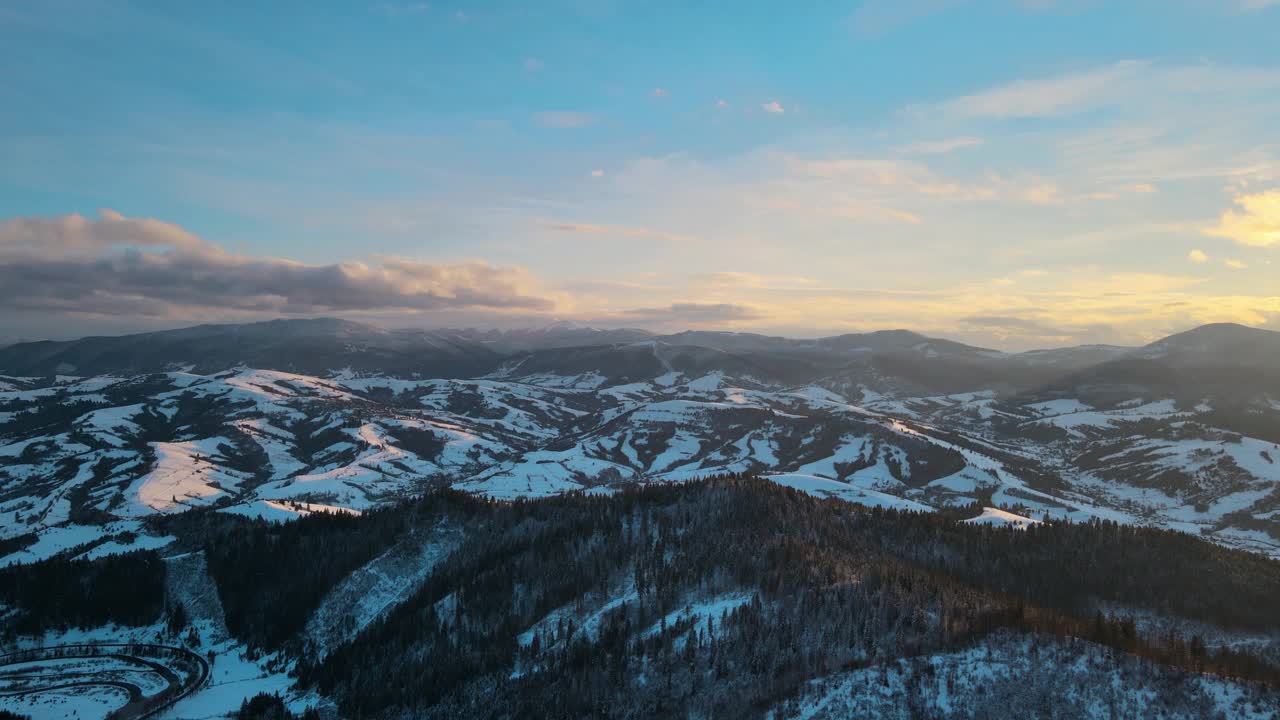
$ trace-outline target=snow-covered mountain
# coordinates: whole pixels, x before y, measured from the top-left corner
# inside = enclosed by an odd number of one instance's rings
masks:
[[[1261,349],[1280,333],[1211,325],[1137,350],[1085,348],[1011,355],[899,331],[802,341],[736,333],[684,333],[662,337],[568,327],[509,332],[388,330],[341,321],[316,320],[221,326],[61,343],[28,343],[0,350],[0,443],[0,540],[12,540],[1,563],[28,560],[138,532],[141,518],[209,505],[230,513],[286,517],[320,506],[362,510],[443,484],[494,498],[539,497],[573,491],[609,493],[629,483],[677,481],[727,472],[757,472],[808,492],[878,505],[927,510],[981,502],[1029,517],[1097,517],[1197,532],[1219,543],[1280,555],[1280,391],[1256,353],[1236,352],[1234,342]],[[1198,364],[1206,358],[1229,364],[1235,356],[1248,362],[1237,371]],[[606,344],[562,345],[576,336],[607,340]],[[1222,354],[1204,349],[1225,342]]]
[[[1226,328],[1137,349],[1091,347],[1010,355],[899,331],[805,341],[732,333],[643,334],[559,326],[525,331],[397,331],[327,320],[194,328],[174,333],[17,345],[0,353],[0,641],[9,660],[0,670],[0,708],[41,716],[140,716],[155,706],[164,718],[223,717],[255,702],[368,717],[542,716],[569,698],[612,706],[620,718],[670,715],[796,718],[883,716],[1001,717],[1008,707],[1056,707],[1068,716],[1129,717],[1159,703],[1163,717],[1273,717],[1277,703],[1275,596],[1280,554],[1280,392],[1269,365],[1235,342],[1268,343],[1270,336]],[[1180,530],[1232,549],[1127,524]]]

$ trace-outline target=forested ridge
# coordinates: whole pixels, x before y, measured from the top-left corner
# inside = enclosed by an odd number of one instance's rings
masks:
[[[217,585],[229,631],[252,646],[273,649],[281,647],[300,631],[324,595],[341,579],[385,550],[405,529],[410,518],[403,508],[369,512],[363,518],[347,514],[317,513],[301,521],[281,524],[245,519],[214,512],[200,512],[174,518],[165,524],[194,547],[204,551],[210,572]]]
[[[111,555],[95,560],[78,560],[58,557],[30,565],[17,564],[0,570],[0,639],[18,634],[38,635],[48,629],[88,628],[110,623],[137,626],[153,623],[161,617],[165,599],[165,566],[155,551],[137,551],[121,555]]]
[[[870,508],[816,498],[753,476],[725,476],[698,482],[642,485],[607,497],[576,494],[533,501],[497,502],[446,489],[359,516],[318,513],[281,525],[204,510],[155,519],[156,530],[176,535],[184,549],[204,551],[231,633],[252,647],[296,658],[299,682],[335,699],[351,717],[755,717],[804,694],[812,681],[845,671],[972,646],[992,637],[1022,636],[1036,644],[1089,641],[1167,670],[1209,673],[1280,689],[1280,668],[1272,661],[1189,634],[1146,636],[1127,612],[1182,618],[1207,627],[1271,637],[1280,635],[1280,562],[1210,544],[1190,535],[1100,522],[1052,522],[1022,530],[957,522],[975,509],[930,514]],[[6,630],[102,623],[145,624],[160,616],[165,567],[153,552],[87,561],[58,560],[3,570],[0,601],[17,609]],[[347,576],[406,538],[431,538],[422,528],[456,528],[462,541],[398,607],[325,656],[315,651],[302,630],[326,595]],[[44,603],[47,594],[88,588],[96,605]]]
[[[1142,638],[1129,618],[1102,616],[1091,608],[1099,600],[1265,632],[1280,630],[1280,613],[1271,600],[1280,589],[1280,562],[1210,545],[1190,536],[1100,523],[1054,523],[1027,531],[971,526],[940,515],[869,509],[814,498],[752,477],[728,477],[681,485],[652,485],[605,498],[579,496],[506,504],[437,496],[421,502],[459,515],[471,529],[466,546],[434,571],[417,595],[323,662],[303,663],[300,676],[359,716],[652,716],[672,713],[719,717],[750,717],[801,691],[806,682],[839,670],[962,646],[1000,629],[1090,640],[1166,665],[1280,684],[1280,670],[1250,656],[1207,648],[1200,638]],[[692,602],[742,594],[750,598],[724,614],[680,623],[680,608]],[[540,620],[567,607],[574,611],[552,625]],[[590,628],[575,627],[575,618],[593,617]]]
[[[446,490],[359,518],[317,515],[283,526],[210,515],[197,532],[194,516],[178,520],[207,553],[234,633],[263,649],[285,648],[301,657],[300,677],[360,716],[410,714],[519,716],[561,707],[565,716],[693,711],[714,716],[751,715],[800,691],[806,681],[843,669],[966,645],[998,630],[1084,638],[1167,665],[1276,684],[1276,668],[1254,657],[1210,647],[1197,637],[1142,637],[1130,618],[1100,615],[1099,602],[1199,620],[1217,626],[1272,634],[1280,628],[1280,617],[1270,599],[1280,590],[1280,564],[1259,556],[1220,548],[1188,535],[1099,522],[1051,523],[1024,531],[966,525],[951,516],[861,508],[811,497],[750,477],[727,477],[680,485],[651,485],[606,497],[573,496],[502,504]],[[325,593],[351,569],[386,548],[408,529],[445,521],[463,529],[465,540],[402,606],[323,660],[314,660],[302,639],[279,628],[299,629]],[[682,606],[728,596],[748,596],[722,617],[680,618]],[[510,701],[492,706],[474,704],[494,692]]]

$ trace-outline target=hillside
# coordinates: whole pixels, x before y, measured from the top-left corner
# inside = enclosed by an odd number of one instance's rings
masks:
[[[1035,524],[1025,527],[958,522],[975,508],[943,514],[877,509],[819,498],[757,478],[738,476],[630,488],[605,498],[581,493],[514,505],[445,490],[357,516],[318,513],[283,524],[204,510],[152,519],[153,530],[175,537],[174,561],[160,562],[152,552],[0,570],[0,600],[13,610],[4,626],[9,636],[70,625],[96,637],[105,622],[119,623],[115,636],[144,635],[219,653],[212,668],[241,672],[233,654],[260,659],[261,676],[239,686],[244,698],[291,670],[297,678],[277,687],[291,708],[333,705],[346,717],[419,717],[845,717],[851,712],[900,713],[905,709],[935,717],[998,717],[1001,704],[1055,708],[1074,717],[1138,712],[1158,697],[1164,718],[1269,717],[1280,708],[1280,616],[1270,601],[1280,589],[1280,563],[1175,533],[1100,522]],[[190,587],[215,587],[215,604],[193,602]],[[1052,681],[1028,688],[1027,674]]]
[[[283,501],[362,510],[444,484],[494,498],[541,497],[574,490],[610,493],[636,482],[676,481],[725,472],[757,472],[789,484],[802,477],[817,492],[876,504],[939,509],[980,501],[1036,517],[1099,518],[1191,531],[1227,545],[1280,555],[1280,395],[1248,369],[1213,370],[1133,355],[1080,369],[1055,364],[1051,382],[1001,370],[1014,360],[972,348],[944,356],[903,333],[872,334],[898,355],[867,351],[852,339],[841,351],[815,349],[816,342],[731,334],[682,334],[688,344],[709,335],[746,347],[731,350],[652,339],[613,345],[550,347],[502,356],[483,348],[446,344],[440,352],[465,347],[482,361],[459,377],[414,377],[391,371],[356,370],[346,350],[311,353],[311,346],[349,347],[359,337],[384,349],[360,351],[371,362],[408,337],[419,343],[426,334],[316,321],[284,326],[218,326],[142,336],[138,343],[183,352],[227,336],[253,339],[204,360],[222,371],[147,359],[167,371],[85,377],[45,374],[0,377],[0,513],[13,518],[0,532],[13,543],[0,563],[39,558],[85,542],[106,542],[147,516],[212,505],[225,512],[280,516]],[[246,367],[236,352],[259,361],[269,349],[276,357],[341,364],[317,375]],[[92,347],[129,346],[128,338],[77,340],[46,359],[62,363]],[[129,353],[101,351],[94,362],[126,363]],[[942,385],[969,389],[936,393]]]
[[[999,717],[1010,704],[1079,716],[1134,716],[1157,704],[1163,718],[1272,717],[1277,710],[1280,622],[1271,600],[1280,588],[1280,397],[1271,368],[1246,351],[1271,335],[1215,327],[1145,348],[1074,348],[1010,355],[896,331],[811,341],[715,332],[660,337],[562,326],[538,331],[395,331],[334,321],[304,321],[14,346],[0,352],[20,373],[0,379],[0,644],[32,650],[28,663],[0,665],[0,710],[92,716],[166,704],[166,717],[278,717],[319,711],[353,717],[701,716],[738,718]],[[103,681],[33,692],[31,667]],[[212,659],[213,683],[201,690],[195,658]],[[102,374],[65,374],[77,362]]]

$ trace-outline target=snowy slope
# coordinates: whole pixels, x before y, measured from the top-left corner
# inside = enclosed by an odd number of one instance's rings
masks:
[[[965,523],[998,527],[1013,527],[1019,529],[1025,529],[1031,525],[1038,524],[1042,521],[1029,518],[996,508],[987,507],[977,516],[964,520]]]
[[[1006,398],[990,391],[898,397],[855,386],[849,396],[831,389],[841,384],[782,385],[717,369],[699,373],[675,368],[667,348],[632,348],[659,365],[650,379],[611,379],[603,371],[560,374],[547,367],[523,375],[517,366],[479,379],[421,379],[341,372],[322,377],[244,367],[204,375],[183,370],[138,377],[11,379],[0,397],[0,513],[0,540],[36,532],[40,543],[11,555],[26,558],[50,548],[101,540],[112,518],[135,518],[211,505],[230,512],[285,521],[315,506],[360,511],[444,484],[499,500],[579,491],[607,493],[632,482],[675,482],[726,472],[759,472],[803,491],[868,504],[921,510],[991,498],[991,504],[1040,517],[1099,518],[1177,528],[1280,557],[1280,444],[1218,427],[1215,403],[1138,395],[1101,406],[1077,397]],[[1269,400],[1250,410],[1263,419],[1280,417]]]
[[[803,698],[776,707],[767,715],[774,720],[831,720],[866,717],[885,718],[908,717],[903,708],[913,707],[917,716],[944,718],[1000,717],[1020,715],[1033,708],[1052,707],[1056,717],[1101,719],[1151,717],[1151,708],[1160,707],[1160,717],[1177,720],[1219,717],[1260,720],[1274,716],[1274,698],[1253,685],[1169,670],[1157,670],[1137,660],[1082,641],[1061,642],[1048,638],[1022,638],[997,634],[968,650],[929,655],[834,675],[814,682]]]

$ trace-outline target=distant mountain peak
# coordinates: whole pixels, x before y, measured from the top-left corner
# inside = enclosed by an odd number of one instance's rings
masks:
[[[596,329],[594,328],[572,320],[560,319],[534,329],[545,332],[572,331],[583,330],[591,331]]]
[[[1254,327],[1232,322],[1220,322],[1201,325],[1185,331],[1171,335],[1156,342],[1166,342],[1179,340],[1204,338],[1219,339],[1226,339],[1248,337],[1280,337],[1280,332]]]
[[[1177,364],[1241,364],[1245,365],[1274,364],[1280,355],[1280,332],[1256,328],[1236,323],[1211,323],[1169,336],[1141,348],[1134,354],[1139,357],[1151,359],[1161,359]]]
[[[874,331],[862,334],[866,336],[882,338],[898,338],[906,340],[924,340],[931,339],[919,333],[910,330],[898,328],[900,329],[887,329]]]

